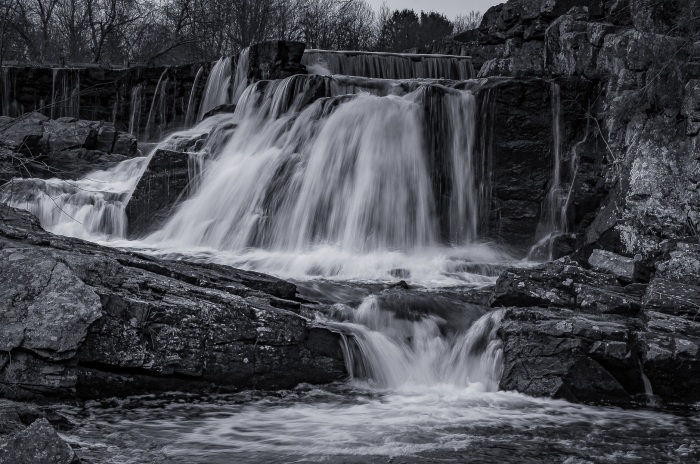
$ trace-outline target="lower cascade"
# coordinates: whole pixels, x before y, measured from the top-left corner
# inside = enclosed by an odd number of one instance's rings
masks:
[[[344,333],[342,346],[347,369],[352,379],[363,381],[374,387],[390,389],[399,389],[403,387],[428,387],[438,385],[450,385],[456,387],[465,387],[473,383],[480,383],[485,391],[497,391],[502,371],[502,346],[496,335],[503,313],[499,309],[476,320],[467,331],[446,336],[441,332],[446,329],[446,321],[435,315],[429,315],[417,320],[398,319],[395,314],[382,308],[377,296],[369,296],[354,312],[350,310],[349,321],[338,325]]]

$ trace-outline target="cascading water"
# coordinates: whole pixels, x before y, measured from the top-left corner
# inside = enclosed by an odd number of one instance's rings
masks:
[[[378,95],[359,94],[331,97],[339,89],[348,90],[342,79],[296,76],[262,86],[252,85],[243,96],[232,118],[238,126],[230,141],[213,155],[202,174],[201,187],[182,205],[163,228],[144,241],[178,249],[215,249],[220,260],[225,255],[237,266],[294,275],[314,275],[374,278],[396,267],[420,268],[411,259],[459,252],[444,245],[469,246],[476,238],[481,214],[476,180],[474,176],[476,105],[472,92],[449,88],[431,82],[417,83],[412,91],[401,82],[383,82],[384,90],[375,89]],[[439,145],[449,178],[434,179],[427,141],[434,129],[449,135],[447,142]],[[438,105],[447,117],[438,122],[431,120],[429,107]],[[329,97],[313,100],[321,88]],[[499,253],[493,251],[490,257],[498,260]],[[452,195],[446,202],[437,196]]]
[[[204,67],[201,65],[196,74],[189,97],[185,120],[185,126],[188,127],[193,124],[194,115],[195,111],[196,97],[199,91],[199,83],[204,71]]]
[[[428,55],[400,53],[312,50],[308,50],[304,53],[302,64],[306,65],[310,73],[358,76],[388,79],[410,79],[423,78],[461,80],[473,78],[475,74],[470,57],[447,55]]]
[[[494,311],[475,321],[468,330],[448,337],[443,335],[446,322],[436,315],[428,315],[416,320],[400,319],[393,313],[382,308],[377,296],[369,296],[350,317],[350,322],[332,324],[342,332],[342,346],[348,373],[352,379],[367,382],[370,386],[395,390],[403,388],[428,387],[442,384],[465,388],[471,383],[480,383],[486,391],[497,391],[502,373],[502,345],[496,334],[503,315],[503,310]]]
[[[247,47],[240,52],[237,62],[234,80],[232,87],[232,103],[237,104],[246,88],[248,87],[249,83],[248,77],[249,63],[249,56],[250,48]]]
[[[76,181],[53,179],[16,179],[0,191],[0,202],[32,212],[40,221],[44,228],[54,233],[96,241],[125,239],[127,231],[127,222],[125,208],[153,153],[158,149],[177,149],[182,140],[195,139],[212,131],[221,121],[216,118],[212,118],[188,130],[174,133],[157,145],[148,156],[126,160],[105,171],[95,171]],[[194,179],[202,169],[201,155],[193,154],[190,163],[191,178]],[[210,143],[217,143],[215,136]]]
[[[221,105],[228,103],[230,98],[231,70],[231,57],[221,58],[221,59],[214,64],[207,78],[205,89],[199,108],[198,121],[200,121],[207,112]]]
[[[159,120],[161,127],[165,122],[165,97],[167,89],[169,69],[166,68],[161,75],[156,86],[150,108],[145,128],[145,139],[149,141],[153,134],[154,125],[156,124],[156,117],[160,116]]]
[[[562,151],[561,128],[561,105],[560,86],[553,81],[550,86],[552,113],[552,137],[553,169],[549,189],[542,207],[542,212],[537,234],[537,242],[530,250],[528,257],[535,260],[552,260],[554,239],[558,236],[567,232],[567,210],[568,204],[567,197],[563,195],[562,176]]]
[[[141,112],[142,102],[142,85],[140,84],[133,88],[131,92],[130,107],[131,111],[129,121],[129,132],[130,134],[138,137],[139,133]]]
[[[53,70],[52,87],[52,97],[51,110],[50,114],[52,119],[66,116],[75,117],[79,117],[80,113],[80,73],[78,69],[64,68],[57,68]]]
[[[496,269],[514,261],[494,247],[477,241],[491,213],[491,162],[489,150],[493,97],[489,90],[477,100],[472,92],[479,84],[429,81],[395,81],[341,77],[295,76],[281,81],[254,83],[239,94],[235,113],[212,116],[191,129],[168,136],[158,147],[188,151],[192,193],[161,230],[141,241],[124,241],[127,227],[124,209],[151,157],[127,160],[107,171],[94,172],[77,181],[45,180],[15,180],[0,195],[0,201],[32,211],[49,231],[176,258],[220,262],[295,278],[302,293],[311,286],[350,286],[352,295],[367,295],[360,304],[317,305],[317,322],[338,332],[350,382],[321,387],[303,386],[277,393],[243,392],[232,397],[182,398],[163,406],[165,399],[136,398],[137,408],[92,408],[89,415],[100,427],[77,427],[65,433],[68,440],[97,455],[95,461],[154,462],[166,461],[194,463],[265,462],[386,462],[388,457],[402,456],[412,463],[433,460],[507,462],[517,453],[517,461],[577,462],[577,458],[599,462],[638,462],[642,455],[655,463],[676,456],[687,457],[687,443],[696,443],[698,420],[640,411],[594,408],[497,391],[503,367],[499,327],[507,312],[471,305],[470,283],[492,283],[498,272],[485,272],[484,262]],[[562,182],[558,89],[553,88],[555,166],[543,222],[554,227],[565,223],[557,217]],[[219,71],[208,79],[205,100],[229,95],[230,67],[221,62]],[[160,77],[148,119],[150,129],[164,102],[165,73]],[[398,277],[409,281],[412,288],[375,291]],[[643,447],[627,446],[619,437],[645,436]],[[159,455],[133,455],[144,441]],[[663,441],[652,454],[647,446],[660,429]],[[132,110],[141,104],[141,88],[132,91]],[[138,116],[131,115],[130,130],[138,126]],[[650,398],[651,383],[643,379]],[[86,416],[83,407],[75,417]]]

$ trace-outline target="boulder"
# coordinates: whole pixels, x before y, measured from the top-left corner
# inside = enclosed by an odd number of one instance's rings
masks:
[[[338,334],[299,315],[300,303],[295,301],[296,289],[293,285],[272,277],[222,266],[160,260],[124,252],[75,239],[52,235],[44,231],[29,213],[0,205],[0,246],[3,301],[11,301],[12,306],[1,311],[4,346],[0,354],[0,395],[18,398],[49,397],[71,397],[90,398],[136,394],[159,391],[231,391],[243,388],[290,388],[301,382],[326,383],[342,379],[346,374]]]
[[[605,272],[627,281],[632,282],[635,278],[635,262],[633,258],[624,257],[608,251],[602,250],[594,250],[588,259],[590,266],[595,270],[599,272]]]
[[[670,403],[691,403],[700,401],[700,323],[694,318],[679,317],[646,309],[645,313],[648,330],[637,335],[642,368],[649,381],[653,394]]]
[[[125,209],[128,225],[128,238],[136,238],[145,235],[157,229],[167,218],[175,205],[188,194],[193,173],[193,161],[189,158],[197,155],[162,149],[158,149],[152,156]]]
[[[506,390],[514,390],[531,395],[565,399],[578,402],[629,404],[635,396],[644,392],[643,382],[634,353],[633,337],[634,321],[624,318],[615,318],[578,314],[570,310],[526,308],[514,308],[506,310],[499,336],[503,339],[504,361],[504,373],[499,387]]]
[[[37,420],[24,430],[10,436],[6,443],[2,447],[2,439],[0,439],[0,463],[5,464],[76,464],[78,460],[72,448],[60,437],[47,420],[42,418]]]

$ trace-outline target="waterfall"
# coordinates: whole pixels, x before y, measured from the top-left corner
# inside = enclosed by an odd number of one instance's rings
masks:
[[[192,192],[178,205],[161,229],[141,240],[139,246],[163,252],[198,249],[215,260],[238,267],[293,277],[321,276],[340,279],[393,279],[396,271],[417,281],[472,282],[493,282],[493,272],[478,272],[512,259],[496,247],[478,242],[490,214],[490,161],[477,127],[481,115],[472,89],[479,87],[439,81],[400,81],[345,77],[296,75],[283,80],[255,82],[243,92],[234,113],[209,117],[191,130],[170,135],[159,147],[189,152]],[[102,201],[117,203],[120,216],[146,164],[137,166],[120,165],[96,177],[105,185],[93,185],[95,173],[59,188],[57,180],[20,185],[34,194],[14,192],[7,200],[16,206],[38,199],[50,189],[60,208],[51,214],[38,211],[56,206],[47,203],[34,207],[45,228],[65,234],[98,240],[124,238],[124,227],[109,225],[100,206],[90,213],[88,195],[94,193],[96,206]],[[151,126],[166,77],[162,74],[150,113]],[[139,88],[132,91],[133,111],[138,107]],[[85,211],[85,216],[75,222],[72,207]],[[120,177],[128,170],[129,183]]]
[[[139,133],[142,101],[142,84],[139,84],[133,88],[131,92],[130,107],[129,132],[132,135],[138,137]]]
[[[241,51],[237,62],[234,80],[232,88],[233,90],[232,99],[232,103],[237,104],[239,100],[249,83],[248,77],[249,63],[249,55],[250,49],[247,47]]]
[[[2,70],[2,116],[15,116],[12,114],[11,99],[11,84],[9,74],[9,67],[3,67]]]
[[[528,258],[538,260],[536,259],[552,260],[554,239],[558,236],[567,232],[567,209],[568,203],[567,198],[563,196],[562,177],[562,152],[561,127],[561,105],[560,86],[552,81],[550,88],[552,115],[552,140],[553,168],[549,188],[542,206],[542,212],[537,233],[538,240],[528,253]]]
[[[77,181],[65,181],[57,179],[16,179],[0,193],[0,201],[14,207],[26,209],[35,215],[40,221],[43,227],[54,233],[86,239],[99,240],[125,236],[126,228],[125,205],[147,164],[147,158],[135,158],[123,162],[108,171],[96,171]]]
[[[192,125],[194,116],[196,97],[198,93],[199,89],[199,83],[205,67],[201,66],[198,70],[195,77],[191,90],[186,113],[185,122],[185,126],[188,127]]]
[[[399,319],[393,312],[382,309],[378,296],[368,296],[346,322],[325,322],[341,332],[341,343],[347,370],[351,379],[368,382],[372,387],[396,389],[408,386],[428,386],[444,384],[461,387],[479,381],[487,391],[497,391],[502,374],[502,344],[497,334],[503,315],[503,309],[488,313],[473,323],[468,330],[448,336],[444,336],[445,321],[438,316],[428,315],[416,320]]]
[[[52,95],[51,118],[54,119],[58,117],[80,117],[80,75],[79,70],[66,68],[54,68],[52,78]]]
[[[188,130],[173,133],[155,147],[148,156],[128,159],[107,170],[91,172],[79,180],[43,179],[15,179],[0,192],[0,202],[32,212],[40,221],[42,227],[53,233],[97,241],[124,239],[127,233],[127,224],[125,208],[148,164],[152,155],[158,149],[166,149],[179,150],[183,144],[212,132],[221,121],[212,118]],[[203,168],[200,154],[191,154],[189,164],[190,178],[196,179]],[[218,143],[223,135],[210,137],[212,145]],[[206,144],[203,150],[209,150]]]
[[[471,92],[440,88],[445,95],[440,101],[447,113],[461,119],[440,121],[442,125],[460,124],[453,129],[448,127],[451,138],[445,146],[454,176],[455,194],[466,198],[454,199],[446,211],[438,211],[426,151],[426,136],[431,123],[423,116],[431,101],[424,96],[429,93],[424,86],[404,95],[373,96],[364,93],[337,99],[321,99],[302,108],[298,107],[308,95],[302,91],[292,98],[298,79],[294,77],[268,85],[262,94],[254,93],[254,86],[244,95],[235,114],[239,127],[205,172],[201,188],[153,239],[226,250],[240,250],[250,247],[301,251],[320,244],[331,244],[347,251],[407,250],[418,249],[438,243],[440,234],[437,214],[448,215],[456,235],[449,237],[455,241],[474,239],[478,219],[473,177],[472,168],[475,101]],[[290,100],[293,106],[286,112]]]
[[[207,112],[223,104],[229,103],[230,94],[231,72],[231,57],[221,59],[215,63],[207,78],[205,89],[200,106],[198,116],[198,121],[202,119]]]
[[[431,55],[400,53],[345,51],[330,51],[313,49],[305,51],[302,60],[302,64],[306,65],[312,73],[325,74],[335,74],[390,79],[408,79],[425,78],[438,79],[465,80],[476,77],[470,57],[447,55]]]
[[[161,75],[156,86],[150,108],[145,129],[145,139],[150,141],[151,132],[153,128],[156,112],[161,115],[160,122],[162,126],[165,122],[164,112],[165,94],[165,90],[167,86],[168,79],[167,74],[170,68],[166,68]]]

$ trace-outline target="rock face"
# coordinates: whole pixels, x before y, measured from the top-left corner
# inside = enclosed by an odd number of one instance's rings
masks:
[[[300,309],[294,285],[261,274],[239,271],[223,266],[194,264],[158,260],[114,250],[78,240],[55,236],[44,231],[29,213],[0,206],[0,278],[3,282],[1,320],[3,347],[0,356],[0,395],[21,398],[41,396],[90,398],[172,390],[189,391],[223,391],[241,388],[289,388],[300,382],[325,383],[343,378],[345,371],[338,335],[322,327],[315,326],[295,312]]]
[[[67,117],[52,120],[37,113],[13,119],[3,117],[0,121],[0,183],[4,183],[14,177],[27,177],[75,179],[81,177],[91,171],[105,169],[119,162],[137,155],[137,143],[135,138],[127,133],[116,131],[113,124],[96,121],[88,121]]]
[[[638,272],[629,279],[629,261],[623,266],[606,252],[595,249],[587,263],[606,273],[589,270],[567,258],[529,269],[511,269],[502,274],[492,292],[490,304],[496,307],[508,307],[499,333],[503,341],[505,369],[500,387],[538,396],[546,396],[584,402],[626,404],[649,401],[651,395],[667,403],[694,403],[700,399],[700,322],[696,321],[700,305],[700,290],[697,273],[689,277],[684,271],[697,265],[700,258],[700,243],[696,238],[666,244],[667,251],[648,264],[653,268],[651,282],[646,284]]]
[[[301,42],[285,41],[270,41],[255,44],[250,47],[249,58],[249,65],[248,78],[255,80],[282,79],[295,74],[306,74],[306,67],[300,63],[305,47],[305,43]]]
[[[126,207],[126,214],[128,222],[128,238],[135,238],[144,235],[157,229],[169,215],[173,207],[181,197],[188,193],[190,184],[194,175],[196,161],[188,153],[159,149],[153,155],[133,194]]]
[[[134,134],[143,140],[148,130],[150,137],[156,137],[165,130],[180,127],[184,124],[192,90],[195,86],[194,107],[199,104],[211,63],[196,63],[170,67],[139,66],[120,69],[104,68],[97,66],[66,68],[34,67],[3,67],[7,72],[0,78],[5,88],[11,91],[5,96],[7,104],[3,105],[4,116],[15,117],[27,112],[36,111],[52,119],[71,117],[88,120],[112,121],[118,131],[127,131],[131,125]],[[155,99],[156,103],[149,126],[149,115]],[[202,68],[199,81],[195,77]]]
[[[697,46],[698,21],[691,2],[666,1],[572,0],[511,0],[487,11],[479,28],[430,45],[422,52],[471,54],[477,62],[483,60],[478,77],[501,76],[550,76],[556,79],[580,77],[598,88],[596,98],[578,103],[585,107],[587,135],[562,150],[564,171],[575,169],[568,211],[569,230],[577,233],[578,246],[590,245],[627,256],[654,252],[663,241],[697,233],[700,220],[700,162],[698,158],[698,80],[700,76],[700,50]]]

